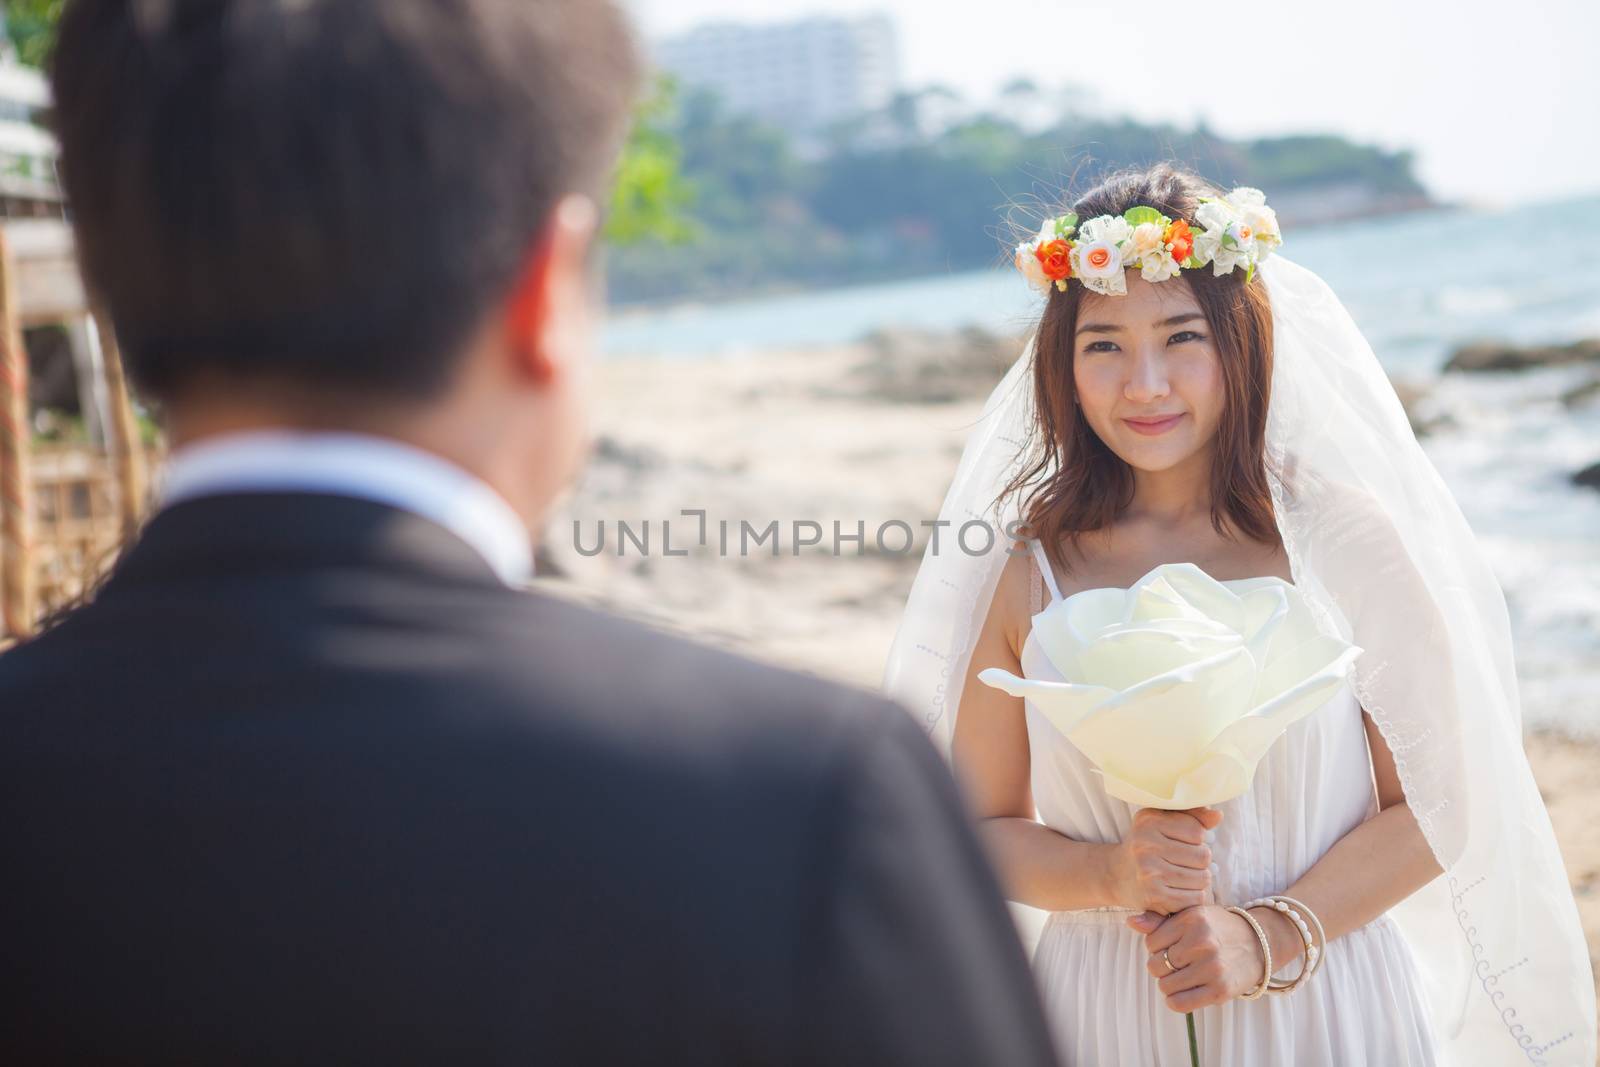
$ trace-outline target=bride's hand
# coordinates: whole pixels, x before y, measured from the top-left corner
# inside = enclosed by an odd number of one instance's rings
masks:
[[[1111,896],[1116,905],[1167,915],[1211,901],[1210,849],[1204,842],[1204,831],[1215,828],[1221,821],[1221,812],[1211,808],[1197,808],[1179,811],[1143,808],[1135,813],[1130,833],[1114,850],[1111,865]]]
[[[1262,981],[1264,961],[1257,935],[1246,920],[1218,905],[1203,905],[1168,916],[1142,915],[1129,920],[1129,926],[1146,934],[1145,941],[1148,951],[1147,972],[1157,980],[1168,1008],[1180,1014],[1225,1002],[1255,989]]]

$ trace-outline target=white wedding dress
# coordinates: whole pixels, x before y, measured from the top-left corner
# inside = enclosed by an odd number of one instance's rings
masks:
[[[1439,1063],[1421,983],[1409,948],[1395,923],[1386,915],[1329,942],[1323,965],[1309,983],[1293,993],[1205,1008],[1195,1015],[1201,1063],[1207,1067],[1414,1067]],[[1219,903],[1237,903],[1286,890],[1345,834],[1378,811],[1361,709],[1347,681],[1323,707],[1292,725],[1262,759],[1249,793],[1218,806],[1224,819],[1211,835],[1213,888]],[[1034,966],[1047,1012],[1066,1067],[1186,1067],[1190,1062],[1184,1015],[1171,1011],[1147,967],[1143,936],[1125,925],[1126,909],[1049,912],[1035,951]],[[1033,797],[1040,822],[1074,840],[1102,843],[1120,842],[1129,831],[1135,807],[1107,795],[1090,762],[1029,701],[1025,703]],[[1029,633],[1019,662],[1025,678],[1064,681]],[[1036,609],[1041,576],[1053,605],[1062,599],[1038,541],[1034,541]],[[1278,579],[1254,578],[1223,582],[1237,591]],[[1278,972],[1287,979],[1299,971],[1298,960]]]

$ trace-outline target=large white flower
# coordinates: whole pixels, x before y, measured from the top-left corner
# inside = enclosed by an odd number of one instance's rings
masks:
[[[996,667],[981,671],[980,681],[1027,699],[1096,765],[1109,794],[1137,806],[1178,809],[1217,804],[1247,792],[1259,760],[1288,726],[1325,705],[1362,649],[1320,632],[1299,590],[1274,576],[1219,583],[1191,562],[1156,566],[1129,589],[1108,588],[1083,591],[1051,605],[1033,621],[1034,640],[1066,681],[1024,679]]]

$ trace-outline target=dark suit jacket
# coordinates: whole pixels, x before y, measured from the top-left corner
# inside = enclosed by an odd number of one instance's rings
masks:
[[[753,663],[547,596],[505,589],[471,548],[430,521],[372,503],[308,493],[195,499],[158,515],[96,600],[47,634],[0,657],[0,1061],[193,1063],[1044,1064],[1052,1058],[1028,966],[943,763],[907,714],[873,695]]]

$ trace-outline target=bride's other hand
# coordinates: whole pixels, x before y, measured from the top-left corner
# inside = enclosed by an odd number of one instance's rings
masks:
[[[1164,994],[1166,1006],[1174,1012],[1185,1013],[1225,1002],[1255,989],[1262,981],[1264,962],[1260,944],[1252,927],[1244,919],[1221,906],[1208,904],[1165,917],[1142,915],[1130,920],[1129,925],[1147,934],[1145,941],[1148,951],[1147,970]]]
[[[1117,905],[1167,915],[1211,901],[1211,853],[1203,833],[1218,826],[1223,815],[1214,808],[1198,808],[1176,811],[1142,807],[1135,814],[1129,835],[1116,847],[1112,860],[1113,898]]]

